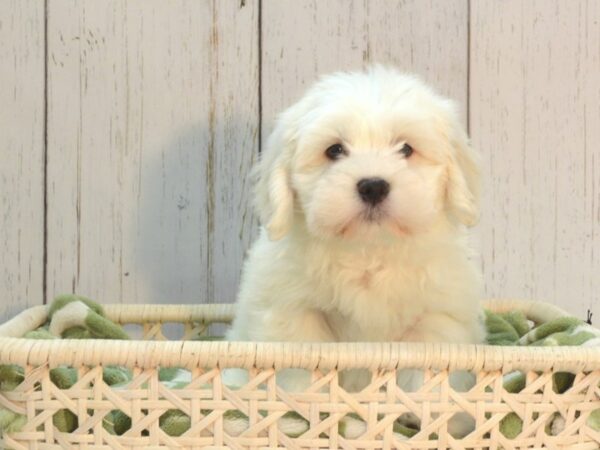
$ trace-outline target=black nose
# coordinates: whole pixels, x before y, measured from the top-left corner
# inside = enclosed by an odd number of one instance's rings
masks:
[[[359,194],[363,201],[372,205],[376,205],[385,199],[389,192],[390,187],[388,182],[380,178],[367,178],[365,179],[361,179],[357,184],[357,189]]]

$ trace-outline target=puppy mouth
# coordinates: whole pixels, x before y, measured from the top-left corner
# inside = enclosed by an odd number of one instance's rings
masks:
[[[386,215],[379,206],[369,206],[362,211],[359,216],[360,219],[365,222],[379,224],[386,216]]]
[[[338,228],[335,234],[341,237],[349,237],[355,235],[361,223],[371,228],[371,232],[377,229],[387,229],[394,235],[404,238],[412,234],[410,230],[398,220],[392,217],[381,207],[376,206],[374,207],[368,207]]]
[[[363,225],[373,229],[389,227],[390,226],[395,227],[395,220],[391,217],[382,203],[375,205],[366,205],[359,211],[350,217],[336,228],[335,234],[339,236],[349,236],[354,235],[357,230]]]

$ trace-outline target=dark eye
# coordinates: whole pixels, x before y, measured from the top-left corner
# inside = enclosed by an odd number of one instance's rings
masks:
[[[338,159],[343,155],[347,153],[341,144],[334,144],[326,149],[325,154],[327,158],[331,160],[336,160]]]
[[[406,157],[404,158],[409,158],[413,153],[414,151],[412,147],[408,144],[406,142],[400,150],[400,153],[404,155]]]

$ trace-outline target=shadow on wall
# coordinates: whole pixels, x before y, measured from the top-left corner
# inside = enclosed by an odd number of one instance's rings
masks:
[[[145,143],[138,162],[137,186],[131,186],[133,196],[137,198],[137,213],[131,210],[131,243],[133,256],[132,265],[137,270],[123,273],[123,299],[136,298],[138,303],[206,303],[234,301],[239,283],[242,262],[249,244],[255,235],[257,227],[250,205],[250,182],[247,172],[254,160],[257,146],[252,142],[240,146],[240,136],[248,125],[243,123],[238,129],[228,121],[225,129],[218,129],[197,125],[179,132],[176,139],[166,143]]]

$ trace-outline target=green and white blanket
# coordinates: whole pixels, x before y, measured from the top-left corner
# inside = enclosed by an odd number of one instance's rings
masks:
[[[498,314],[486,311],[487,340],[489,345],[535,346],[600,346],[600,332],[583,321],[570,317],[559,318],[536,327],[519,311]],[[85,339],[129,339],[128,334],[117,324],[107,319],[100,305],[84,297],[73,295],[56,297],[49,310],[48,322],[41,327],[26,334],[24,338],[41,339],[59,339],[64,338]],[[169,435],[178,437],[191,427],[190,417],[175,408],[160,417],[160,428]],[[184,388],[191,380],[190,371],[177,368],[162,368],[159,372],[159,380],[171,389]],[[21,367],[13,365],[0,365],[0,392],[13,390],[24,380],[24,373]],[[290,437],[299,436],[309,428],[309,422],[298,414],[291,412],[283,416],[278,423],[279,428]],[[132,379],[131,371],[123,367],[108,366],[103,369],[103,381],[115,389],[124,389]],[[224,432],[234,436],[238,435],[248,428],[248,419],[241,411],[231,410],[224,414]],[[0,406],[0,433],[20,431],[26,422],[26,417]],[[366,431],[366,425],[357,415],[349,414],[339,423],[339,433],[346,438],[356,438]],[[125,433],[131,426],[131,419],[121,411],[116,410],[105,417],[103,424],[108,431],[117,435]],[[60,367],[50,370],[50,377],[53,383],[61,389],[69,389],[77,380],[77,370],[69,367]],[[78,419],[69,409],[63,409],[53,416],[54,425],[62,432],[71,432],[78,427]],[[522,421],[516,413],[510,413],[501,421],[500,430],[507,438],[515,438],[522,430]],[[504,388],[510,392],[516,393],[525,387],[525,374],[515,371],[504,376]],[[558,373],[553,377],[555,392],[565,392],[572,384],[574,375],[567,373]],[[394,432],[397,438],[406,439],[419,431],[414,426],[398,421],[394,424]],[[565,426],[559,414],[546,426],[549,434],[558,434]],[[596,410],[589,416],[588,425],[600,431],[600,410]],[[211,412],[202,410],[203,415]]]

